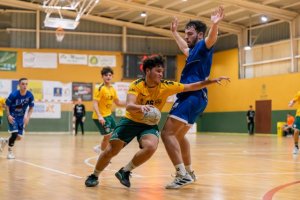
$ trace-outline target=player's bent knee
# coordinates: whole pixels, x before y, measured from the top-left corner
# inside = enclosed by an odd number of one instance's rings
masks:
[[[143,149],[150,153],[154,153],[157,149],[157,145],[145,145],[147,146],[143,146]]]

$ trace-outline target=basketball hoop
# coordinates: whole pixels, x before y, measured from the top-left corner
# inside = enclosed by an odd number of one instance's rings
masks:
[[[58,27],[55,32],[56,36],[56,41],[58,42],[62,42],[63,38],[64,40],[65,33],[64,29],[60,27]]]

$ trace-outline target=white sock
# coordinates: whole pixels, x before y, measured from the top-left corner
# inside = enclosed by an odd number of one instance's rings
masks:
[[[131,171],[137,167],[132,163],[132,162],[131,160],[123,169],[125,171]]]
[[[185,167],[183,163],[177,165],[175,165],[176,173],[183,176],[186,175],[186,171]]]
[[[185,166],[186,171],[189,172],[193,172],[191,165],[186,165],[188,166]]]
[[[97,178],[102,171],[99,171],[95,169],[93,173]]]

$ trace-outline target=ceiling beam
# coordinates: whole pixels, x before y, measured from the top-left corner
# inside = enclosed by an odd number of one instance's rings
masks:
[[[290,8],[295,6],[300,5],[300,1],[297,2],[283,6],[282,8],[281,6],[281,9]]]
[[[159,17],[153,20],[148,22],[148,24],[153,24],[162,20],[164,20],[170,17],[168,16],[161,16],[163,17]]]
[[[148,6],[132,2],[126,2],[122,0],[113,0],[115,1],[107,0],[103,0],[100,2],[105,3],[111,5],[116,5],[120,7],[142,11],[146,11],[146,12],[154,14],[163,15],[163,16],[168,15],[171,17],[175,16],[179,18],[183,18],[187,20],[194,19],[199,19],[205,23],[210,24],[211,22],[209,18],[197,16],[192,14],[182,13],[178,12],[180,11],[175,11],[161,8],[152,6]],[[227,23],[223,21],[219,24],[219,28],[226,32],[235,33],[235,34],[240,33],[243,27],[244,26],[235,25]]]
[[[119,26],[121,27],[125,26],[129,28],[153,33],[172,38],[172,34],[171,31],[164,29],[158,28],[151,26],[146,26],[138,24],[127,22],[117,20],[108,18],[90,15],[86,16],[85,15],[80,18],[87,20],[101,23],[108,24],[115,26]],[[26,2],[15,0],[0,0],[0,5],[1,5],[18,8],[31,10],[35,10],[44,11],[44,10],[41,5],[33,3]],[[65,16],[71,17],[73,18],[77,17],[75,12],[64,10],[60,12]]]
[[[157,18],[153,20],[148,22],[148,24],[152,24],[157,22],[168,18],[170,16],[160,16],[162,17],[157,17]],[[163,7],[163,9],[166,9],[173,6],[177,5],[181,3],[184,3],[179,1],[176,2],[175,0],[174,2]]]
[[[210,1],[202,1],[202,2],[195,4],[194,4],[190,6],[188,6],[180,10],[180,12],[185,12],[189,10],[194,9],[198,7],[203,6],[210,3]]]
[[[283,1],[281,0],[266,0],[261,3],[265,5],[267,4],[271,4],[279,1]]]
[[[229,12],[226,12],[226,17],[237,14],[238,13],[243,12],[246,10],[244,8],[240,8],[233,11]]]
[[[216,1],[221,3],[228,4],[235,6],[241,7],[256,13],[260,13],[265,14],[269,16],[271,16],[275,18],[280,19],[287,21],[291,21],[299,14],[296,12],[290,11],[274,7],[261,4],[253,2],[242,0],[216,0]]]

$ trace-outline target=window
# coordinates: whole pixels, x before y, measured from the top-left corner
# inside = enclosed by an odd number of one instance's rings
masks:
[[[147,56],[146,54],[142,55],[143,54],[124,54],[124,63],[123,78],[134,79],[140,78],[143,77],[143,72],[141,71],[143,59]],[[175,80],[176,76],[177,65],[177,61],[176,56],[164,56],[165,62],[165,64],[164,79],[173,80]]]

